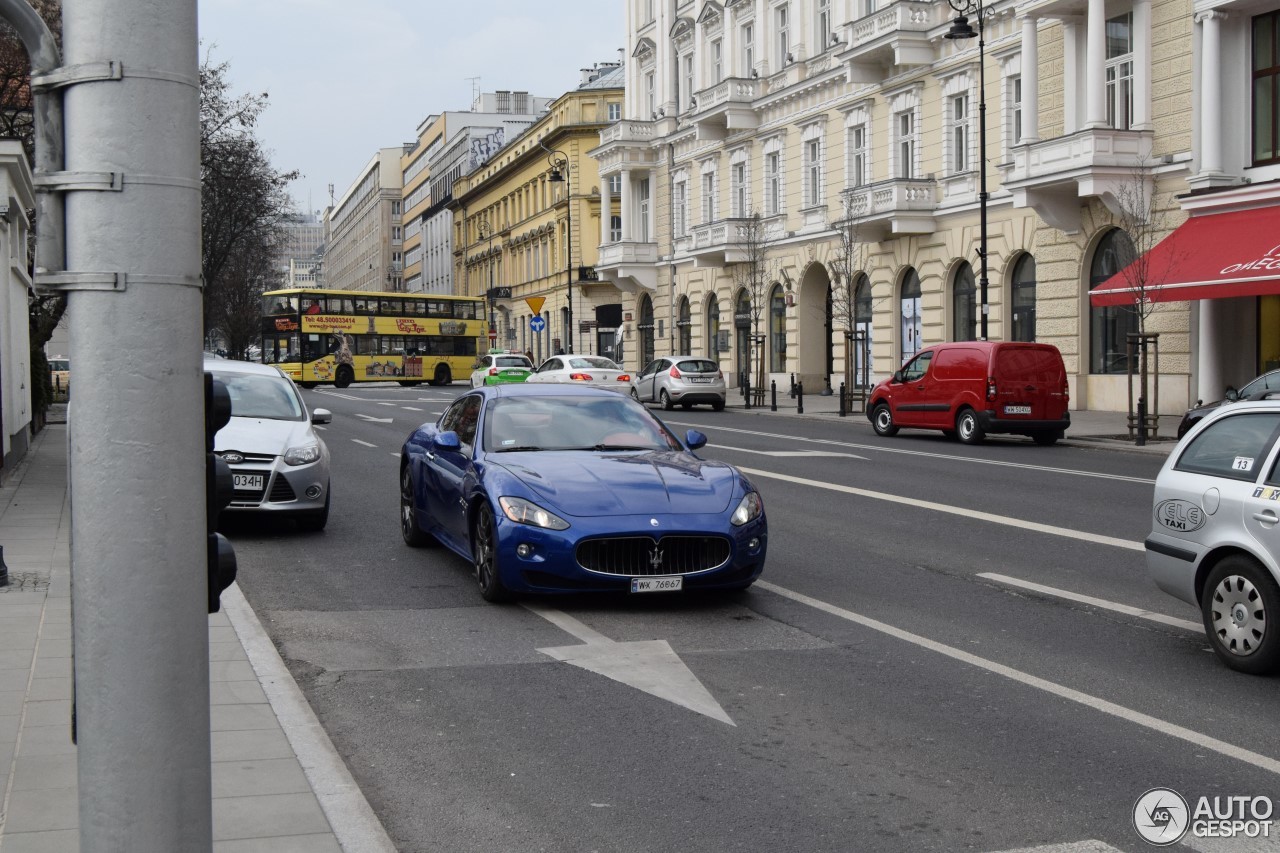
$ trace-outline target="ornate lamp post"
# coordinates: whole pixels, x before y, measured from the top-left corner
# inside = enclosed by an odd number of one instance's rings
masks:
[[[986,164],[987,157],[986,142],[985,61],[984,15],[986,6],[982,0],[948,0],[949,5],[957,14],[949,31],[945,34],[945,38],[953,40],[966,40],[977,36],[979,52],[979,93],[980,223],[980,244],[979,253],[981,264],[979,281],[981,306],[980,323],[980,340],[987,340],[989,307],[988,296],[988,234]],[[977,32],[973,29],[968,20],[969,14],[977,14]]]
[[[573,341],[574,337],[573,324],[572,279],[572,214],[571,185],[569,173],[569,162],[567,156],[558,150],[547,149],[543,146],[547,153],[547,159],[551,168],[548,178],[549,182],[564,182],[566,186],[566,270],[567,282],[566,287],[568,328],[566,332],[566,341],[567,353],[574,353]]]

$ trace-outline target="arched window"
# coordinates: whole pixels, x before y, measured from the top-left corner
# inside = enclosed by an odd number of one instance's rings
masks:
[[[860,274],[855,283],[854,318],[855,337],[853,342],[854,354],[855,386],[868,388],[871,383],[871,369],[872,319],[873,305],[870,281],[865,274]]]
[[[973,270],[969,262],[962,262],[955,275],[952,297],[953,337],[954,341],[975,341],[978,336],[978,310],[976,294],[976,283]]]
[[[679,303],[677,324],[679,341],[679,354],[692,354],[692,342],[691,309],[689,299],[682,296]]]
[[[752,366],[751,361],[751,321],[752,317],[750,296],[748,291],[744,289],[739,292],[734,311],[734,322],[736,345],[736,360],[740,385],[744,384],[750,379],[749,372]]]
[[[786,372],[787,342],[786,334],[785,299],[781,285],[775,285],[771,291],[769,303],[769,371],[775,373],[781,373]]]
[[[1032,342],[1036,341],[1036,264],[1033,256],[1025,253],[1014,267],[1011,284],[1011,298],[1012,318],[1010,340]]]
[[[902,282],[900,300],[901,336],[901,356],[904,363],[916,354],[921,349],[922,316],[921,284],[917,271],[913,268],[908,268]]]
[[[1138,331],[1138,316],[1134,310],[1125,306],[1090,307],[1090,374],[1124,374],[1129,373],[1127,333]],[[1117,228],[1107,233],[1098,244],[1090,268],[1090,290],[1097,287],[1127,266],[1136,257],[1132,241],[1124,231]]]
[[[652,300],[646,295],[641,298],[639,309],[639,322],[637,326],[640,339],[640,365],[647,365],[654,360],[655,344],[655,333]]]
[[[720,329],[720,307],[717,297],[713,294],[708,301],[706,312],[706,356],[718,362],[720,349],[719,345]]]

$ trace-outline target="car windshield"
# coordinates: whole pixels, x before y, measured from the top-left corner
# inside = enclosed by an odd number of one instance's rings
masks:
[[[1263,391],[1267,391],[1280,390],[1280,372],[1271,372],[1258,377],[1253,380],[1243,387],[1239,393],[1239,398],[1246,398]]]
[[[590,450],[602,452],[625,450],[677,450],[682,447],[676,438],[641,405],[626,397],[610,395],[608,399],[594,396],[534,397],[508,397],[492,401],[486,410],[484,448],[486,452]]]
[[[495,358],[495,366],[500,367],[508,367],[531,368],[532,366],[528,359],[522,356],[501,356]]]
[[[304,412],[300,399],[288,380],[279,376],[225,373],[213,371],[213,376],[221,381],[226,386],[231,398],[233,417],[285,420],[304,420]]]
[[[717,363],[704,359],[686,359],[678,362],[677,367],[681,372],[690,373],[716,373],[719,369]]]
[[[608,358],[600,357],[572,357],[567,360],[569,368],[580,369],[593,369],[616,370],[620,369],[617,364]]]

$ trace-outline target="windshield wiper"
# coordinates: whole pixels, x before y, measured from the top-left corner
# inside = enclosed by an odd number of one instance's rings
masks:
[[[598,452],[621,451],[645,451],[655,450],[659,449],[651,446],[628,445],[618,444],[596,444],[591,449]]]
[[[523,446],[501,447],[491,452],[499,453],[514,452],[533,452],[547,449],[539,446],[527,445],[529,446]]]

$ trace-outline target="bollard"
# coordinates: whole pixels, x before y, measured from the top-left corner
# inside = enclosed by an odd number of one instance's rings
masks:
[[[744,390],[744,408],[748,410],[751,409],[751,390],[749,378],[744,378],[743,388]]]
[[[798,414],[804,414],[803,397],[804,392],[803,387],[803,383],[799,382],[796,387],[797,409]]]
[[[771,380],[771,404],[770,408],[771,412],[777,412],[777,395],[776,380]]]
[[[846,417],[847,413],[846,408],[846,400],[845,383],[842,381],[839,386],[839,393],[840,397],[839,404],[839,417]]]
[[[1145,397],[1139,397],[1137,403],[1137,409],[1138,431],[1135,445],[1141,447],[1146,445],[1146,420],[1147,414]]]
[[[0,546],[0,586],[9,586],[9,572],[3,556],[3,546]]]
[[[796,388],[795,373],[790,373],[790,380],[789,395],[793,400],[796,395]]]

